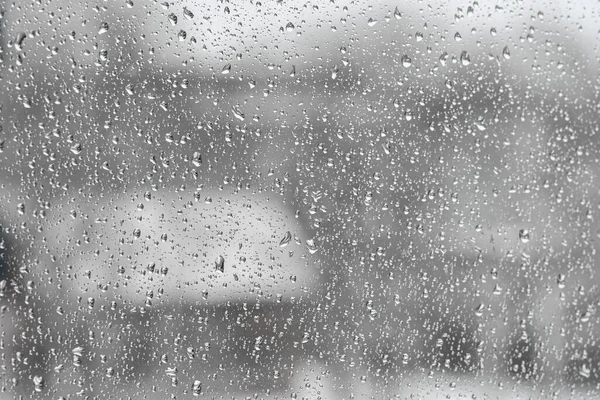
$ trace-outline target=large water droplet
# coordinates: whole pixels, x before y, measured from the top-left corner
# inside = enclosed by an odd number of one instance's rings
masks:
[[[405,55],[401,57],[401,62],[404,68],[408,68],[411,67],[412,63],[412,62],[411,58],[406,55]]]

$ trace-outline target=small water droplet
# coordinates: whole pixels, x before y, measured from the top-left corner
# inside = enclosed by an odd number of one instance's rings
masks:
[[[396,19],[400,19],[402,17],[402,13],[399,10],[397,6],[394,11],[394,16]]]
[[[454,36],[454,38],[456,42],[460,42],[462,39],[462,37],[459,32],[456,32]]]
[[[196,355],[196,352],[194,348],[192,347],[188,347],[187,350],[187,354],[189,359],[194,359]]]
[[[289,22],[288,22],[286,26],[286,30],[289,32],[290,32],[294,31],[295,27],[293,23]]]
[[[72,350],[73,360],[73,365],[76,366],[81,366],[82,364],[83,354],[84,350],[83,347],[80,346],[76,347]]]
[[[470,54],[466,51],[462,51],[461,56],[460,54],[460,59],[463,66],[467,66],[469,65],[471,61],[470,58]]]
[[[559,289],[564,289],[565,287],[566,276],[563,274],[559,274],[557,278],[557,284]]]
[[[39,376],[34,376],[33,379],[34,386],[34,390],[37,392],[42,392],[44,388],[44,381],[43,377]]]
[[[367,23],[369,27],[372,27],[377,24],[378,21],[372,18],[369,18],[368,22]]]
[[[195,380],[192,385],[192,393],[194,396],[198,396],[201,394],[202,390],[202,384],[199,380]]]
[[[174,13],[170,13],[168,17],[169,21],[173,26],[177,24],[178,20],[178,18]]]
[[[99,28],[98,33],[99,35],[103,34],[107,32],[109,28],[109,24],[106,22],[102,22]]]
[[[502,54],[505,60],[506,58],[506,60],[510,59],[511,55],[508,46],[505,46],[503,49]]]
[[[23,47],[23,43],[25,39],[28,36],[23,32],[18,32],[14,41],[14,46],[17,51],[22,51]]]
[[[223,273],[224,271],[224,264],[225,260],[223,256],[221,255],[220,255],[216,258],[215,263],[215,269]]]
[[[448,55],[447,51],[446,53],[445,51],[439,58],[440,65],[445,66],[446,66]]]
[[[591,375],[591,371],[588,365],[587,364],[583,364],[580,369],[579,371],[579,375],[587,379],[588,377],[589,379]]]
[[[530,239],[530,234],[528,230],[526,229],[521,229],[519,232],[519,238],[522,243],[528,243]]]
[[[192,157],[192,164],[197,167],[200,167],[202,164],[202,157],[200,153],[195,151]]]
[[[194,18],[194,15],[188,8],[184,7],[183,10],[184,17],[189,20],[190,20]]]
[[[292,236],[290,231],[287,231],[283,238],[281,240],[279,244],[280,247],[284,247],[288,245],[291,242]]]
[[[403,55],[401,59],[401,62],[404,68],[408,68],[411,67],[412,63],[412,62],[411,58],[406,55]]]
[[[306,246],[310,254],[315,254],[318,250],[315,243],[313,239],[310,239],[306,240]]]
[[[77,144],[72,145],[70,149],[73,154],[77,155],[81,153],[83,149],[83,146],[79,143],[75,143]]]
[[[232,66],[231,68],[231,64],[228,64],[224,66],[221,72],[221,73],[225,75],[230,73]]]
[[[475,311],[475,315],[479,317],[480,317],[484,314],[483,313],[485,307],[483,303],[476,307]]]
[[[336,79],[338,74],[339,70],[337,66],[334,66],[331,71],[331,77],[334,81]]]

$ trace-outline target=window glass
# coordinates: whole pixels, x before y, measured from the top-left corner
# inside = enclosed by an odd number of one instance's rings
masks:
[[[39,0],[0,2],[0,367],[0,399],[177,399],[194,397],[238,399],[542,398],[594,398],[600,396],[598,226],[600,174],[598,128],[600,6],[594,1],[445,2],[235,0],[166,2],[131,0]]]

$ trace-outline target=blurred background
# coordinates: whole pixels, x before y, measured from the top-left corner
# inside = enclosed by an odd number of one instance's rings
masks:
[[[0,3],[0,112],[1,388],[2,398],[260,398],[353,399],[426,398],[600,398],[598,239],[600,235],[599,61],[600,9],[598,2],[421,2],[364,1],[292,2],[287,0],[182,2],[38,0]]]

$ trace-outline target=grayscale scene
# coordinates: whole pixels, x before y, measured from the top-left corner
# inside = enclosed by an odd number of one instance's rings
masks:
[[[571,1],[313,0],[4,0],[0,10],[0,399],[357,399],[600,399],[600,3],[596,0]]]

